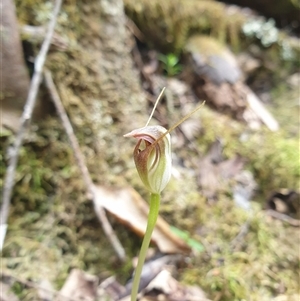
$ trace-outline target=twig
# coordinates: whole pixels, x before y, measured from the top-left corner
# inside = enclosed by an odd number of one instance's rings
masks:
[[[266,214],[272,217],[286,222],[295,227],[299,227],[300,225],[300,220],[295,219],[285,214],[283,214],[274,210],[268,209],[270,210],[265,211]]]
[[[66,132],[68,136],[75,156],[86,186],[89,193],[92,195],[94,206],[96,209],[96,192],[94,183],[93,183],[86,165],[84,157],[80,150],[79,144],[76,138],[71,124],[61,101],[51,75],[50,71],[45,71],[45,81],[51,95],[53,101],[56,107],[57,112],[61,119]],[[125,251],[117,237],[114,232],[108,220],[103,207],[100,207],[97,203],[97,210],[95,210],[102,225],[104,231],[107,237],[110,241],[118,256],[120,260],[124,261],[126,257]]]
[[[238,234],[237,235],[230,243],[231,248],[234,250],[236,249],[237,245],[241,244],[247,234],[249,230],[251,219],[250,217],[249,217],[246,222],[242,225]]]
[[[18,160],[20,147],[22,146],[25,133],[32,116],[33,111],[36,101],[38,91],[41,81],[43,68],[54,31],[58,14],[61,6],[62,0],[56,0],[51,20],[50,20],[47,32],[39,53],[35,60],[34,71],[29,91],[22,116],[19,128],[10,154],[10,158],[4,182],[3,195],[0,217],[0,252],[2,249],[5,238],[11,197],[15,179],[15,172]]]
[[[3,277],[11,278],[13,279],[17,282],[22,284],[27,287],[32,288],[39,290],[43,290],[43,291],[51,293],[55,295],[56,296],[64,298],[67,301],[82,301],[82,299],[66,296],[55,290],[54,289],[46,288],[39,284],[32,281],[24,280],[13,275],[9,274],[6,274],[5,272],[0,275]]]
[[[247,97],[247,101],[250,108],[256,115],[270,130],[275,132],[279,129],[279,125],[277,121],[272,115],[265,107],[258,97],[249,89],[248,90]]]
[[[127,27],[134,36],[142,42],[146,42],[144,41],[146,40],[144,34],[142,33],[138,27],[131,19],[127,18],[126,19],[126,25]]]

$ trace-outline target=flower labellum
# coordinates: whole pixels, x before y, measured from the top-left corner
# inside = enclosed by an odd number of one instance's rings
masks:
[[[151,193],[160,194],[161,192],[166,186],[170,179],[171,175],[172,162],[171,157],[171,146],[170,135],[164,127],[160,126],[148,126],[131,131],[123,137],[133,137],[139,140],[138,141],[133,154],[136,167],[140,177],[145,186]]]

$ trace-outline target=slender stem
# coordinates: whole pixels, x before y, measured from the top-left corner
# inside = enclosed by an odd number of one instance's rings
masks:
[[[134,277],[131,295],[131,301],[136,301],[139,289],[139,285],[143,266],[145,261],[147,251],[150,243],[153,230],[154,230],[158,215],[160,203],[160,194],[155,194],[151,193],[150,202],[150,208],[148,218],[147,226],[140,252],[137,266]]]

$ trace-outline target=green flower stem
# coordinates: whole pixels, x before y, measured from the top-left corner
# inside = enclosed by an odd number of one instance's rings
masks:
[[[138,262],[134,277],[131,295],[131,301],[136,301],[137,299],[138,292],[139,286],[142,270],[145,260],[147,251],[150,243],[153,230],[154,230],[158,215],[159,211],[160,201],[160,194],[157,194],[151,193],[150,202],[150,210],[149,210],[147,226],[146,230],[142,244],[138,260]]]

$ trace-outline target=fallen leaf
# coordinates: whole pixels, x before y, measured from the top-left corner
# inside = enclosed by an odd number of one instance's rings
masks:
[[[108,300],[106,301],[113,300],[119,300],[119,296],[124,295],[129,295],[129,292],[127,292],[125,287],[123,286],[117,281],[115,276],[112,276],[106,279],[99,285],[97,293],[97,298],[100,300]]]
[[[59,293],[59,296],[54,301],[66,301],[72,299],[70,300],[94,301],[96,297],[97,291],[98,278],[96,276],[90,275],[78,269],[73,269],[70,274]]]
[[[210,201],[214,201],[218,199],[219,193],[227,191],[231,193],[234,192],[236,197],[237,203],[243,207],[247,207],[250,200],[255,190],[256,186],[253,176],[249,171],[243,170],[246,160],[238,154],[237,154],[231,158],[224,160],[222,153],[223,148],[222,143],[218,138],[211,146],[207,154],[199,160],[198,167],[198,183],[201,188],[202,194]]]
[[[46,301],[50,301],[53,300],[53,294],[54,290],[51,284],[47,279],[43,279],[39,285],[38,288],[38,293],[40,300]]]
[[[171,276],[171,274],[168,270],[164,269],[158,274],[148,286],[145,290],[145,296],[140,300],[142,301],[151,300],[156,301],[154,300],[175,301],[211,301],[206,298],[205,294],[202,289],[196,286],[184,286]],[[151,299],[149,298],[151,295]]]
[[[163,270],[164,270],[167,265],[175,262],[179,260],[180,258],[176,255],[166,255],[168,256],[164,256],[157,258],[148,261],[144,264],[140,280],[139,291],[141,291],[148,286],[159,273]],[[126,289],[128,293],[129,295],[132,289],[133,279],[130,279],[128,283],[126,285]],[[126,296],[126,294],[125,294],[120,297]]]
[[[97,210],[97,205],[106,209],[111,214],[116,217],[119,221],[127,226],[139,235],[143,236],[145,232],[149,207],[147,203],[133,188],[129,187],[121,189],[110,189],[100,186],[95,186],[96,195],[95,210]],[[158,247],[161,252],[166,253],[179,253],[183,252],[185,253],[190,251],[190,247],[181,239],[171,231],[169,224],[160,217],[158,217],[157,223],[152,235],[152,240]]]
[[[132,277],[124,287],[118,282],[114,276],[106,279],[99,285],[98,289],[98,293],[97,297],[101,300],[125,301],[129,300],[132,288],[133,281]],[[151,283],[159,273],[165,269],[167,265],[171,264],[178,260],[183,256],[177,255],[168,255],[157,258],[148,261],[144,264],[140,280],[139,290],[141,295],[143,294],[143,290],[148,287],[149,283]]]

